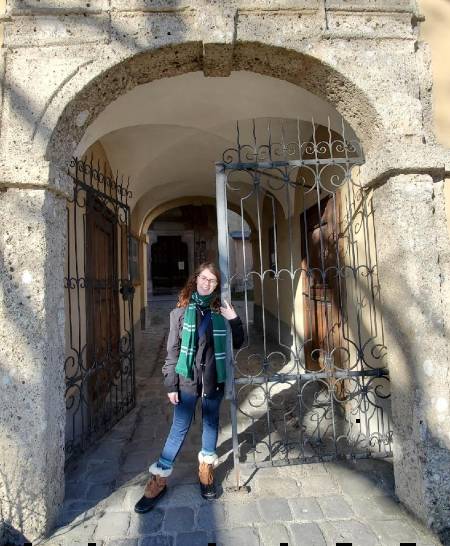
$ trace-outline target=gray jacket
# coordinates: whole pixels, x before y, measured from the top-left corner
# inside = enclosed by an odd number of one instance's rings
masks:
[[[224,384],[217,384],[212,325],[211,320],[205,334],[198,339],[195,363],[193,370],[193,379],[187,378],[176,373],[175,369],[179,356],[185,308],[174,308],[170,314],[170,328],[167,343],[167,356],[162,369],[164,377],[164,386],[168,392],[186,391],[192,394],[204,395],[208,396],[219,390],[224,388]],[[229,322],[232,334],[234,348],[238,349],[244,341],[244,333],[241,319],[237,317]],[[197,329],[201,321],[201,312],[197,310]]]

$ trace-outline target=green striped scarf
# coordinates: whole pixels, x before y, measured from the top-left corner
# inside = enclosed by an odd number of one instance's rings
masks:
[[[203,309],[208,309],[213,298],[213,295],[202,296],[195,291],[192,294],[190,301],[185,311],[181,342],[180,352],[175,371],[187,378],[193,379],[193,365],[197,350],[196,319],[196,305]],[[211,317],[213,329],[214,349],[217,377],[217,383],[225,382],[226,376],[226,339],[227,333],[225,321],[221,314],[211,309]]]

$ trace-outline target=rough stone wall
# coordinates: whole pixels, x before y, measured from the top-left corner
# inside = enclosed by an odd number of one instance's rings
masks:
[[[450,402],[450,354],[448,324],[448,311],[450,304],[450,247],[446,231],[443,191],[443,181],[434,181],[429,175],[400,175],[392,178],[374,191],[374,216],[377,235],[378,268],[382,286],[382,306],[388,351],[387,356],[392,388],[392,409],[395,426],[394,465],[397,494],[409,509],[429,525],[437,529],[447,528],[450,520]]]
[[[7,0],[1,66],[3,87],[0,146],[0,186],[11,189],[1,195],[1,243],[11,262],[2,271],[2,305],[1,326],[6,377],[32,377],[32,382],[12,386],[1,411],[2,441],[24,440],[14,460],[10,444],[0,451],[10,499],[16,499],[10,510],[10,523],[32,539],[45,531],[54,519],[62,493],[62,444],[65,410],[63,404],[63,326],[58,322],[63,306],[64,206],[55,194],[65,194],[68,182],[65,172],[68,160],[92,120],[113,100],[138,84],[191,71],[202,71],[208,76],[227,76],[231,70],[250,70],[296,83],[330,102],[354,128],[363,144],[367,161],[360,175],[367,184],[381,183],[388,175],[405,172],[450,173],[450,157],[432,143],[428,50],[417,42],[418,15],[412,0],[167,0]],[[32,272],[33,281],[26,290],[23,307],[20,303],[23,281],[13,280],[25,270]],[[423,339],[431,334],[419,329],[404,328],[404,346],[413,336]],[[10,328],[13,317],[19,317],[26,326],[18,339]],[[26,518],[17,506],[36,508],[38,513]],[[411,400],[400,411],[399,418],[409,418]],[[423,494],[423,502],[431,505],[434,493]],[[429,449],[429,460],[435,461],[440,451]],[[28,489],[23,487],[32,467],[34,471]],[[32,225],[19,213],[29,209]],[[433,283],[438,283],[439,273],[433,269]],[[30,399],[36,411],[26,409]],[[426,233],[435,234],[435,224]]]
[[[46,190],[27,190],[11,188],[0,193],[0,223],[1,227],[0,246],[0,383],[1,387],[0,420],[0,543],[18,536],[10,531],[14,529],[28,538],[46,530],[53,524],[57,509],[63,494],[64,432],[65,418],[64,387],[64,328],[63,263],[61,259],[65,250],[65,237],[61,237],[65,221],[65,201]]]
[[[0,152],[1,182],[39,184],[52,183],[57,190],[64,189],[64,183],[45,160],[63,165],[89,124],[107,104],[136,85],[159,78],[201,69],[208,75],[226,76],[230,70],[251,70],[292,81],[328,100],[356,129],[367,153],[377,154],[381,147],[397,149],[383,159],[396,167],[402,162],[415,161],[422,152],[424,133],[423,107],[428,96],[421,88],[421,66],[428,70],[417,49],[417,16],[412,0],[404,0],[393,3],[389,0],[331,0],[275,1],[251,0],[206,2],[131,0],[92,1],[85,4],[73,1],[47,2],[10,0],[7,4],[7,18],[5,22],[6,83],[3,132]],[[411,152],[407,155],[396,153],[400,142]],[[427,162],[435,165],[439,159],[427,152]],[[373,162],[372,169],[382,171],[385,167]],[[34,157],[34,162],[22,162],[20,157]]]

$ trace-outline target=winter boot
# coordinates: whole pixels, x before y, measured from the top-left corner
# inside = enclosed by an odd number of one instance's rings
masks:
[[[166,470],[158,467],[156,462],[149,467],[150,477],[145,487],[144,494],[141,498],[135,505],[134,510],[138,513],[145,513],[151,510],[156,505],[158,501],[165,493],[167,488],[166,487],[167,477],[171,474],[172,470],[171,468]]]
[[[204,455],[200,452],[198,455],[199,465],[199,477],[200,489],[202,497],[208,500],[215,499],[217,496],[216,488],[214,482],[214,478],[213,471],[218,465],[218,458],[216,454],[210,455]]]

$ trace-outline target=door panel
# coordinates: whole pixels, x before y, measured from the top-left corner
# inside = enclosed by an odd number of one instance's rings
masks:
[[[302,268],[308,271],[309,275],[303,275],[304,317],[305,353],[306,369],[312,371],[316,371],[325,367],[326,359],[331,358],[335,366],[341,367],[341,354],[339,350],[332,351],[341,345],[341,330],[342,322],[339,279],[337,271],[339,248],[339,218],[334,217],[338,216],[339,206],[339,191],[333,197],[325,197],[316,205],[305,211],[301,216],[301,229],[307,235],[302,237]]]
[[[87,390],[90,403],[95,405],[105,398],[109,392],[115,376],[120,367],[119,352],[120,331],[119,318],[119,292],[117,266],[117,226],[110,211],[96,199],[92,198],[88,203],[86,221],[87,232],[86,249],[86,267],[88,283],[86,294],[87,316],[87,360],[90,372]]]

